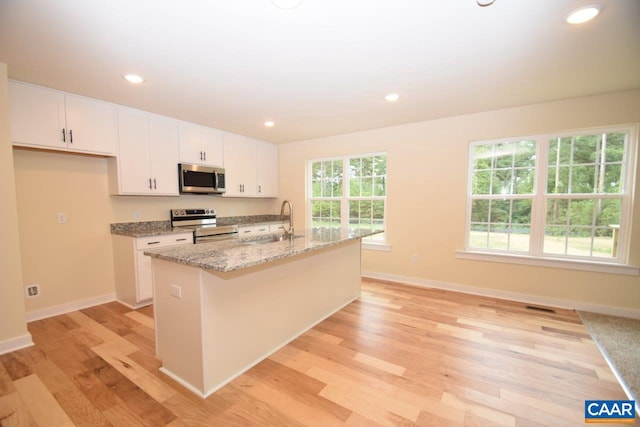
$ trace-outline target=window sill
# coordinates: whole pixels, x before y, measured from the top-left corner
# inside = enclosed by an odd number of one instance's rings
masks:
[[[366,250],[379,251],[390,252],[391,250],[391,245],[389,245],[385,243],[381,243],[367,242],[363,241],[362,244],[362,249]]]
[[[463,251],[456,251],[456,258],[462,259],[503,263],[507,263],[554,268],[558,268],[616,274],[629,275],[635,276],[640,275],[640,267],[622,264],[592,261],[574,260],[540,257],[536,257],[525,255],[520,255],[496,253]]]

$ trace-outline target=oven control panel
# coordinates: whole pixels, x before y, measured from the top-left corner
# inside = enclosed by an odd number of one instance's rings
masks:
[[[181,218],[202,217],[206,217],[215,218],[216,213],[214,208],[209,209],[171,209],[171,218]]]

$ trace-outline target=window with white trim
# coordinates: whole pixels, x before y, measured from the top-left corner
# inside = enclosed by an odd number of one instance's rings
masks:
[[[386,184],[387,175],[386,168],[387,159],[386,152],[353,156],[313,160],[309,161],[309,200],[308,198],[311,227],[338,227],[347,226],[353,229],[385,230]],[[385,243],[384,232],[363,239],[370,243]]]
[[[509,253],[535,256],[625,263],[627,259],[634,173],[633,167],[637,138],[635,128],[628,126],[512,139],[474,142],[470,144],[469,153],[466,247],[468,251]]]

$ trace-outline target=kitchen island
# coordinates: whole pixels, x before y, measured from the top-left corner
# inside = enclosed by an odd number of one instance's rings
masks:
[[[162,363],[161,371],[203,398],[209,395],[301,334],[359,297],[361,284],[360,267],[361,238],[373,234],[370,230],[320,229],[305,230],[305,234],[272,239],[262,236],[257,240],[230,240],[149,250],[144,253],[151,256],[154,286],[154,312],[156,332],[156,352]]]

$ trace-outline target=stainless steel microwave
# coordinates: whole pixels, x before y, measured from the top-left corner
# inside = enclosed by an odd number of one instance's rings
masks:
[[[179,164],[179,189],[181,194],[221,194],[225,192],[225,169],[191,164]]]

